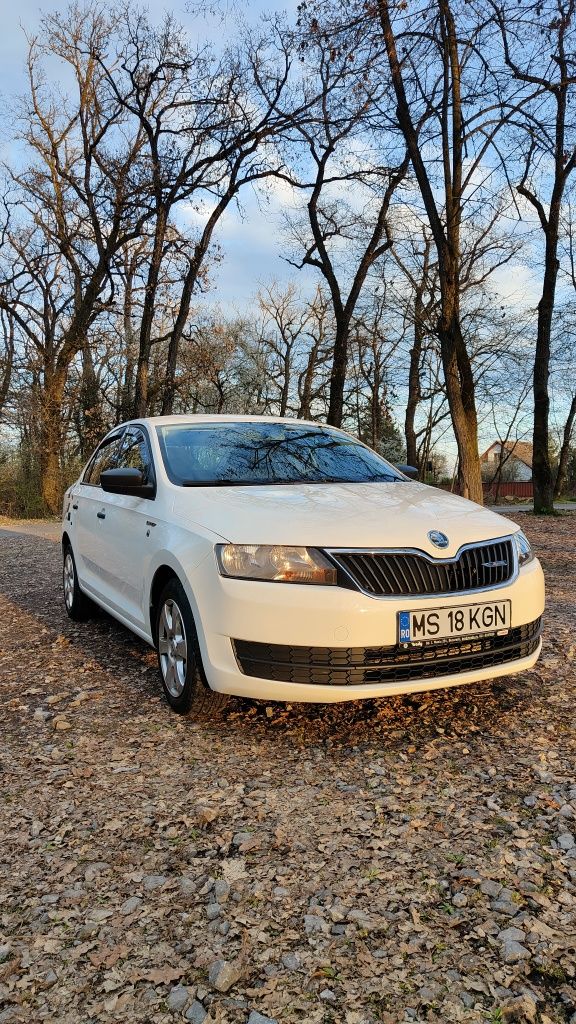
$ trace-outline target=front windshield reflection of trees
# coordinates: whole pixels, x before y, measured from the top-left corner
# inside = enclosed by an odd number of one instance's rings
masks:
[[[354,440],[328,428],[294,427],[281,424],[227,424],[161,426],[157,428],[164,462],[170,479],[181,486],[209,486],[308,483],[385,482],[402,479],[387,462],[374,452]]]

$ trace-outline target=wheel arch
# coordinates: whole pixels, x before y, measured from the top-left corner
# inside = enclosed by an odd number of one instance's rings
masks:
[[[62,549],[65,549],[68,545],[71,549],[72,546],[70,537],[67,531],[65,530],[62,535],[61,542]]]
[[[173,578],[177,579],[182,583],[181,577],[174,567],[164,563],[156,568],[151,582],[149,596],[149,618],[151,634],[154,639],[155,623],[155,612],[160,595],[164,587],[169,580]]]
[[[204,665],[203,644],[204,640],[199,619],[199,614],[194,597],[185,573],[166,562],[162,562],[155,570],[150,587],[149,614],[151,634],[155,644],[156,609],[161,593],[167,582],[173,579],[177,580],[182,587],[189,603],[196,636],[197,653],[197,663],[202,684],[207,691],[213,692],[208,681]]]

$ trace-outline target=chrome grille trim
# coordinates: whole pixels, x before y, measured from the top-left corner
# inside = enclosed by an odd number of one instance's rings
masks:
[[[508,586],[516,580],[519,570],[516,546],[511,535],[484,541],[472,542],[461,546],[453,557],[437,558],[422,550],[414,548],[326,548],[325,552],[358,590],[370,597],[385,600],[401,597],[436,598],[448,595],[473,594],[496,590]],[[504,562],[504,565],[487,566],[482,563]],[[474,585],[474,580],[479,581],[480,585]]]

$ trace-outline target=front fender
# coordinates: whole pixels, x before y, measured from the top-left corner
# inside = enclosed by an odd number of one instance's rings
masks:
[[[178,530],[175,537],[173,527],[170,530],[170,538],[161,536],[157,538],[159,542],[149,562],[144,594],[146,619],[150,624],[151,635],[153,640],[153,631],[150,613],[154,581],[159,571],[169,569],[178,577],[187,595],[199,633],[201,632],[198,604],[192,588],[191,580],[198,567],[209,557],[213,557],[214,544],[221,538],[214,534],[214,539],[206,533],[198,534],[185,530]],[[159,523],[156,528],[162,533],[163,525]]]

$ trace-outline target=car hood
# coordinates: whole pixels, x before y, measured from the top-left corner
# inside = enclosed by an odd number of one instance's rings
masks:
[[[451,557],[465,543],[496,538],[515,532],[518,528],[507,519],[474,503],[442,490],[415,482],[362,483],[193,488],[181,490],[175,498],[173,512],[180,522],[200,525],[230,542],[252,544],[284,544],[323,547],[409,547],[421,549],[439,557]],[[441,553],[427,537],[430,530],[440,530],[448,536],[449,544]]]

